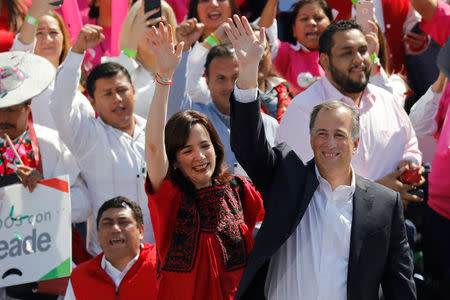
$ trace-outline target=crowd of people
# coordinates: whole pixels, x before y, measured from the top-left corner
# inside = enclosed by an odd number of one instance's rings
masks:
[[[450,299],[450,69],[450,3],[445,0],[253,0],[161,0],[161,7],[145,11],[145,0],[129,0],[119,39],[113,33],[113,0],[64,0],[78,5],[82,27],[75,36],[58,0],[0,0],[0,187],[20,183],[32,193],[41,180],[69,174],[72,232],[72,274],[62,279],[32,282],[0,288],[0,299],[402,299]],[[112,55],[116,46],[121,53]]]

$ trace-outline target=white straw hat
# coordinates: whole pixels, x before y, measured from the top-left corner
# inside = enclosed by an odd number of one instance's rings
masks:
[[[13,52],[8,52],[0,53],[0,108],[5,108],[23,103],[35,97],[45,91],[49,85],[54,79],[56,70],[54,66],[45,58],[26,52],[17,51]]]

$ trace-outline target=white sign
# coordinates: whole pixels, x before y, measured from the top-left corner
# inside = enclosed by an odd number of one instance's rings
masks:
[[[0,287],[20,284],[61,277],[69,276],[71,272],[71,210],[68,175],[56,178],[43,180],[39,182],[32,194],[21,184],[16,184],[0,188]]]

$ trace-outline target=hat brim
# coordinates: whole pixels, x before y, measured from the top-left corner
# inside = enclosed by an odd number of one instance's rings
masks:
[[[0,54],[0,68],[10,67],[11,68],[19,68],[26,78],[24,79],[23,83],[13,90],[7,92],[7,94],[2,98],[0,98],[0,108],[5,108],[23,103],[37,96],[46,90],[55,77],[56,69],[47,59],[34,54],[18,51],[1,53]]]

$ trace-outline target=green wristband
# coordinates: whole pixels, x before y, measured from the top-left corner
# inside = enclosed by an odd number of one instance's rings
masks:
[[[377,54],[373,53],[375,54],[373,54],[370,56],[372,64],[373,63],[377,60],[377,57],[378,59]]]
[[[205,38],[205,41],[210,45],[212,46],[210,47],[214,47],[220,45],[220,43],[215,36],[216,35],[210,34],[209,36]]]
[[[133,59],[135,59],[137,55],[137,51],[134,51],[130,49],[127,47],[126,46],[123,50],[123,53],[129,57]]]
[[[28,24],[32,25],[37,26],[39,22],[39,20],[33,17],[28,14],[27,14],[25,18],[25,20]]]

